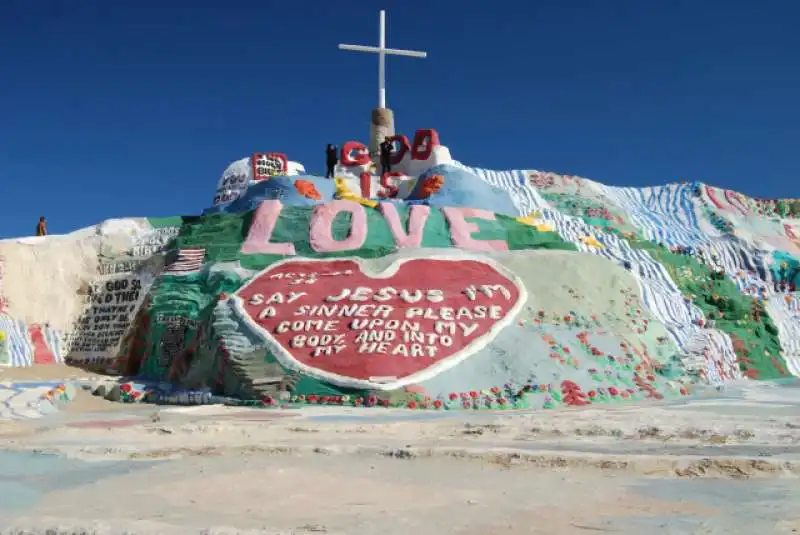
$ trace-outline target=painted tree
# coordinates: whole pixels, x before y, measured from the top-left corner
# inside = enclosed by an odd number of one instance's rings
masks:
[[[570,380],[564,380],[561,384],[561,392],[563,395],[562,402],[571,406],[580,406],[589,405],[591,402],[586,399],[586,395],[577,384]]]

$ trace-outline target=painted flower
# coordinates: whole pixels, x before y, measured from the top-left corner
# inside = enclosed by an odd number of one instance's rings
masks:
[[[477,391],[470,391],[469,393],[469,397],[473,399],[479,398],[478,397],[479,395]]]
[[[421,187],[420,194],[421,198],[428,198],[432,194],[438,192],[443,186],[445,181],[443,176],[439,175],[432,175],[424,180]]]
[[[462,403],[463,408],[468,409],[470,408],[472,404],[471,403],[469,400],[464,400]]]
[[[455,401],[457,398],[458,400],[458,395],[455,393],[450,393],[448,397],[450,401]]]
[[[297,191],[300,195],[313,200],[321,200],[321,195],[317,189],[314,183],[308,180],[296,180],[294,184]]]
[[[130,384],[128,383],[124,383],[126,384],[122,384],[120,388],[122,392],[127,394],[127,393],[131,392],[132,388]]]
[[[433,402],[433,406],[435,409],[439,409],[442,408],[443,404],[442,401],[437,399]]]
[[[407,403],[407,407],[410,409],[415,409],[417,408],[417,404],[416,401],[412,400]]]
[[[619,392],[616,387],[611,386],[613,387],[609,387],[608,391],[612,396],[616,396],[620,393]]]

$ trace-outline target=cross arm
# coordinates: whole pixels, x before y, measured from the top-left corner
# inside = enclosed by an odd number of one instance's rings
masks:
[[[383,53],[389,55],[393,55],[420,58],[426,58],[428,53],[424,52],[399,49],[384,48],[369,46],[343,44],[339,44],[338,49],[343,50],[374,53]]]

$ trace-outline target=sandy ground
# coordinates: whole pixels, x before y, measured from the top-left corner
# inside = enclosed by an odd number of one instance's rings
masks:
[[[2,433],[0,459],[0,526],[12,534],[12,526],[44,529],[57,527],[96,528],[98,533],[200,533],[203,528],[217,528],[206,533],[456,534],[521,533],[798,533],[800,529],[800,388],[752,383],[693,400],[657,405],[625,406],[537,412],[440,412],[329,407],[255,410],[211,406],[187,408],[113,404],[81,392],[73,405],[53,417],[15,423],[14,432]],[[57,457],[32,452],[56,452]]]
[[[595,532],[628,534],[655,533],[790,533],[799,526],[797,506],[800,489],[794,482],[753,483],[698,480],[671,480],[521,467],[516,468],[446,459],[407,460],[306,455],[286,457],[264,456],[195,458],[163,463],[66,490],[50,492],[45,503],[29,510],[25,516],[6,518],[6,526],[107,526],[107,533],[199,533],[205,528],[215,528],[214,533],[303,533],[408,535],[516,533],[583,534]],[[103,518],[102,524],[90,520]]]
[[[37,364],[29,367],[18,367],[8,368],[0,367],[0,381],[33,381],[40,380],[44,381],[55,380],[65,380],[89,377],[95,375],[79,368],[64,365],[54,364]]]

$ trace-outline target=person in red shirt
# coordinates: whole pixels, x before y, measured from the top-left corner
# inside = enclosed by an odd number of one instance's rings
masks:
[[[36,232],[36,236],[47,236],[46,220],[44,216],[41,216],[38,223]]]

